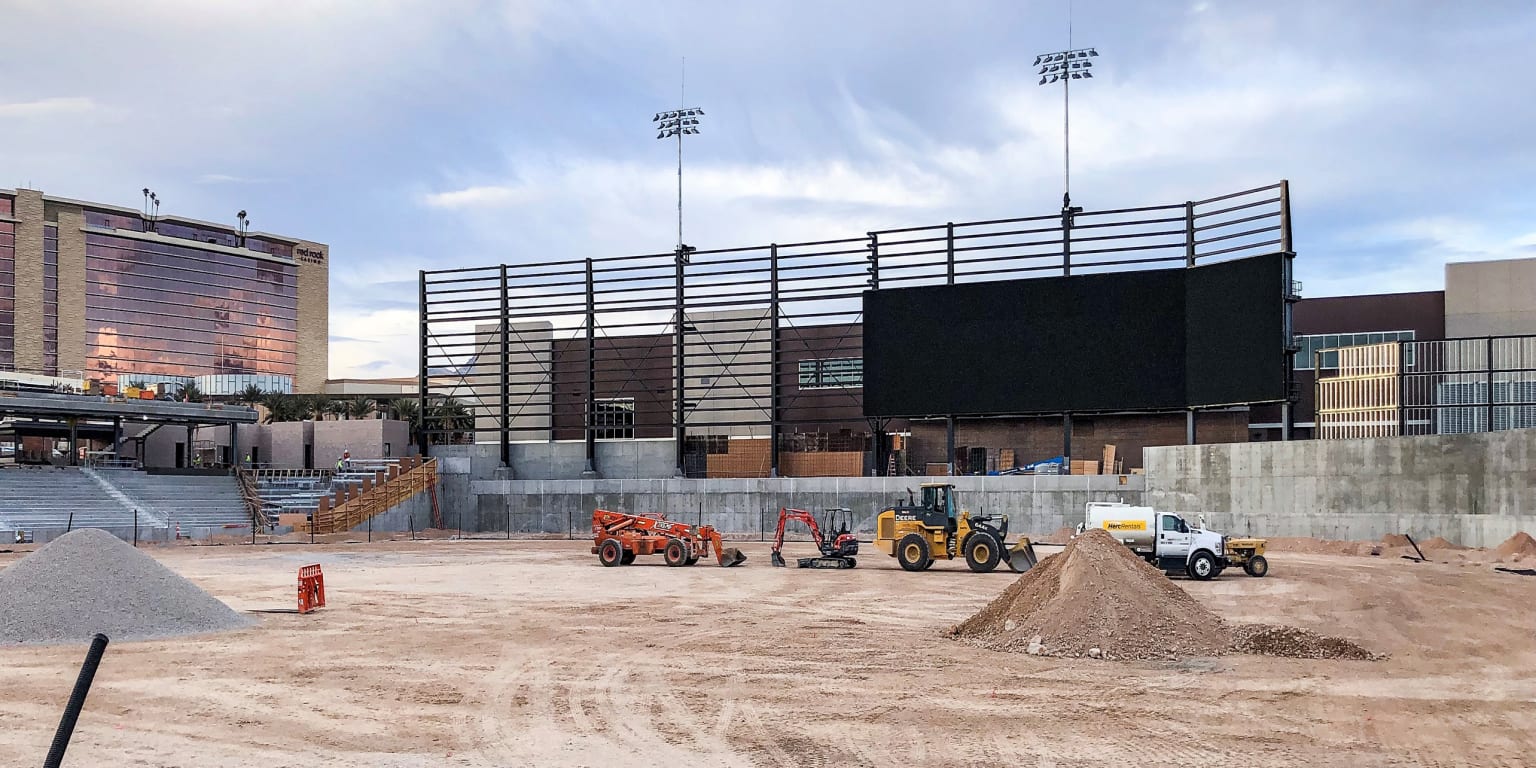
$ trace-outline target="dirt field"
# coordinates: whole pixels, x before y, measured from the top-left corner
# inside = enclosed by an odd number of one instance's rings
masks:
[[[1172,663],[1068,661],[982,651],[939,637],[1007,586],[1012,574],[974,575],[952,562],[910,575],[883,556],[867,553],[853,572],[769,569],[766,547],[749,544],[744,568],[667,569],[657,557],[626,568],[602,569],[582,542],[437,542],[397,544],[170,548],[155,555],[239,610],[292,607],[296,568],[311,561],[324,563],[330,606],[314,616],[264,614],[255,630],[177,641],[116,644],[109,649],[65,763],[77,766],[888,766],[1417,766],[1536,765],[1536,580],[1467,566],[1389,559],[1277,553],[1265,580],[1229,574],[1214,583],[1179,582],[1204,603],[1231,620],[1281,622],[1352,638],[1393,658],[1384,662],[1322,662],[1239,656]],[[41,763],[84,648],[0,648],[0,765]]]

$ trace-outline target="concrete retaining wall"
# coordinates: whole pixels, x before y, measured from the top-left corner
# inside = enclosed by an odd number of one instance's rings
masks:
[[[1438,535],[1467,546],[1495,546],[1518,530],[1536,531],[1536,428],[1478,434],[1348,440],[1320,440],[1147,448],[1147,501],[1158,508],[1203,515],[1217,531],[1272,536],[1306,536],[1335,539],[1377,539],[1388,533],[1405,533],[1425,539]]]
[[[820,511],[833,506],[852,509],[857,531],[866,536],[873,534],[873,519],[879,508],[901,499],[923,479],[915,478],[832,478],[592,480],[468,480],[467,492],[443,496],[445,525],[473,532],[589,536],[592,509],[600,507],[619,511],[664,513],[673,519],[713,525],[728,537],[758,539],[771,536],[780,505]],[[964,508],[977,512],[1005,513],[1011,516],[1010,530],[1040,535],[1079,521],[1088,500],[1141,500],[1142,478],[1134,476],[1064,477],[1060,476],[955,477]]]

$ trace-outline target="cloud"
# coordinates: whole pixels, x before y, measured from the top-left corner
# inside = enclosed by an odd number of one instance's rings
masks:
[[[452,191],[426,194],[422,198],[422,203],[428,207],[447,209],[486,208],[498,208],[531,201],[536,198],[532,191],[525,188],[506,185],[490,185],[469,187]]]
[[[197,177],[196,183],[201,184],[249,184],[264,183],[269,180],[258,178],[250,178],[233,175],[214,173],[208,173]]]
[[[92,99],[85,97],[55,97],[26,102],[0,103],[0,119],[13,118],[35,118],[78,115],[95,111],[101,107]]]

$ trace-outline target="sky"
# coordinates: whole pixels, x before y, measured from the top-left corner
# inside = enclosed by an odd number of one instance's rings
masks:
[[[652,114],[681,105],[704,107],[703,131],[685,144],[685,241],[702,249],[851,236],[875,229],[1053,213],[1061,205],[1061,90],[1037,85],[1034,55],[1068,47],[1066,2],[868,0],[760,3],[555,0],[135,0],[0,0],[0,187],[24,186],[60,196],[139,207],[144,186],[157,190],[164,213],[233,223],[235,210],[249,210],[254,229],[325,242],[331,247],[331,377],[414,375],[418,270],[669,251],[676,239],[676,145],[655,139]],[[1529,2],[1158,2],[1078,0],[1071,6],[1072,45],[1097,47],[1095,79],[1072,91],[1072,200],[1093,210],[1196,200],[1289,179],[1299,278],[1307,296],[1442,289],[1445,262],[1536,255],[1536,45],[1536,4]]]

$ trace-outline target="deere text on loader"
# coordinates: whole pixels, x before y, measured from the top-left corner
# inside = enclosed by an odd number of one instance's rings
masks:
[[[1013,572],[1024,573],[1038,562],[1029,538],[1020,537],[1011,548],[1006,545],[1008,516],[976,515],[958,509],[955,486],[948,483],[923,483],[921,487],[921,499],[912,499],[910,489],[908,504],[888,507],[877,515],[875,545],[877,549],[896,558],[903,569],[909,571],[925,571],[936,560],[963,557],[971,570],[980,573],[992,572],[1000,563],[1007,563]]]

